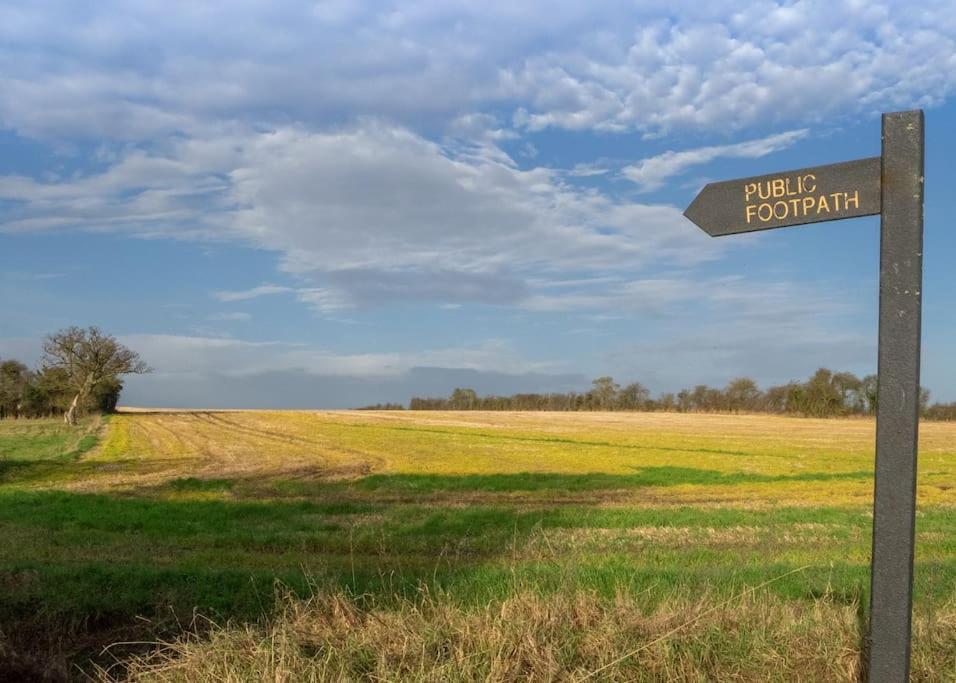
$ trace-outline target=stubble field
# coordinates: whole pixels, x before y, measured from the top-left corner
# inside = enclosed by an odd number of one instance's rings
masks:
[[[859,680],[868,595],[874,424],[869,420],[810,420],[761,416],[593,413],[223,412],[126,412],[71,432],[52,421],[0,422],[0,673],[155,680],[357,680]],[[956,424],[926,423],[921,428],[914,660],[914,680],[956,680]]]

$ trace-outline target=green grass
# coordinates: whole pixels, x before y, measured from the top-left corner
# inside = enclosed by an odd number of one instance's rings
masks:
[[[391,593],[396,585],[413,592],[421,584],[433,584],[468,602],[500,597],[509,577],[532,580],[542,587],[559,585],[571,573],[581,585],[609,595],[620,588],[644,590],[653,583],[648,600],[668,595],[674,587],[728,591],[805,564],[815,565],[773,588],[788,597],[812,597],[828,586],[836,593],[864,597],[867,586],[870,519],[858,510],[843,508],[784,508],[776,510],[561,507],[557,509],[478,505],[454,508],[348,500],[339,486],[332,486],[337,499],[328,503],[317,486],[314,499],[281,501],[162,500],[60,492],[8,493],[0,496],[0,531],[9,540],[0,551],[0,565],[7,572],[36,578],[24,585],[18,606],[31,601],[44,609],[66,609],[78,617],[101,600],[103,609],[156,613],[172,604],[185,614],[197,606],[221,616],[252,616],[243,610],[263,599],[263,577],[275,576],[300,589],[310,580],[347,587],[357,592]],[[951,510],[928,510],[919,515],[920,567],[915,585],[918,599],[935,604],[949,598],[956,580],[956,538]],[[122,601],[113,591],[90,591],[85,575],[99,581],[122,576]],[[231,578],[246,571],[252,580],[237,590]],[[230,588],[228,601],[213,577],[220,573]],[[645,538],[628,532],[635,529],[655,530]],[[156,592],[158,577],[165,577],[168,589]],[[172,485],[197,490],[194,481]],[[228,483],[219,481],[213,490],[228,490]],[[567,531],[578,534],[571,544],[564,536]]]
[[[655,486],[676,486],[687,484],[728,486],[749,483],[776,483],[804,481],[872,480],[873,471],[845,472],[813,472],[770,475],[739,472],[730,473],[705,469],[681,467],[637,467],[634,475],[620,475],[597,473],[574,475],[550,473],[524,473],[457,476],[441,475],[371,475],[362,479],[359,487],[365,490],[395,493],[406,492],[488,491],[493,492],[541,491],[589,491],[640,488]]]
[[[22,481],[29,478],[30,473],[54,471],[60,465],[74,462],[99,444],[99,431],[109,418],[86,418],[77,428],[69,427],[58,419],[4,421],[0,430],[0,486],[7,480]]]

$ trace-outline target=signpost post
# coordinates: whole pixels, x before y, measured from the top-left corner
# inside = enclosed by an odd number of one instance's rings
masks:
[[[706,185],[684,214],[712,237],[869,215],[881,215],[880,286],[876,454],[868,674],[870,683],[896,683],[908,680],[910,655],[916,485],[916,464],[920,394],[919,376],[922,274],[924,131],[922,110],[883,114],[881,156]]]

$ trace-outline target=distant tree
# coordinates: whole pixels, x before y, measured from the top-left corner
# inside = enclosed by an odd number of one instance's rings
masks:
[[[708,406],[707,410],[718,411],[728,410],[725,393],[723,391],[717,388],[708,388],[705,398],[705,405]]]
[[[820,417],[825,417],[839,414],[843,405],[843,395],[839,384],[834,380],[834,376],[831,370],[824,368],[819,368],[807,382],[804,387],[805,392],[803,410],[804,414]]]
[[[877,407],[878,389],[878,377],[874,374],[865,376],[861,381],[860,393],[865,403],[865,411],[874,415]]]
[[[382,411],[391,411],[404,410],[404,405],[399,403],[392,403],[389,402],[385,403],[380,403],[359,408],[357,410]]]
[[[700,384],[691,389],[683,389],[676,394],[664,393],[655,401],[644,386],[636,382],[621,388],[609,375],[593,380],[591,389],[584,393],[520,393],[507,396],[480,396],[472,389],[455,389],[449,398],[412,398],[409,407],[413,410],[447,410],[451,409],[580,411],[599,410],[677,410],[683,412],[757,411],[781,414],[800,414],[822,417],[856,414],[875,410],[877,399],[877,378],[873,374],[860,379],[850,372],[835,372],[821,367],[805,382],[793,381],[761,391],[753,379],[742,377],[731,380],[723,390]],[[921,387],[920,412],[928,419],[956,419],[956,404],[929,404],[929,391]]]
[[[675,395],[672,393],[663,393],[659,398],[657,403],[660,410],[667,412],[673,412],[677,406],[677,401]]]
[[[10,359],[0,362],[0,420],[7,416],[20,417],[23,410],[24,393],[32,378],[29,370],[26,365],[16,360]]]
[[[692,409],[696,411],[704,411],[714,409],[709,404],[712,399],[711,389],[706,385],[701,384],[695,386],[690,395],[690,401]]]
[[[763,408],[769,412],[782,414],[789,411],[788,401],[791,391],[791,384],[786,385],[770,386],[763,394]]]
[[[87,400],[88,408],[104,414],[110,414],[115,412],[123,386],[122,382],[116,378],[109,378],[96,385]]]
[[[834,373],[831,380],[835,390],[839,393],[841,398],[840,407],[842,413],[856,413],[863,412],[865,405],[865,400],[861,395],[862,381],[852,373],[847,372]]]
[[[472,410],[478,408],[478,396],[474,389],[466,388],[455,388],[452,393],[449,400],[449,407],[453,410]]]
[[[724,391],[724,395],[728,409],[738,412],[741,410],[754,410],[760,396],[760,392],[754,380],[746,377],[741,377],[733,380],[728,384]]]
[[[808,405],[807,392],[805,384],[794,381],[787,384],[787,396],[786,398],[787,412],[808,414]]]
[[[51,416],[65,413],[70,403],[71,393],[67,373],[63,368],[42,368],[35,376],[25,397],[25,403],[31,416]]]
[[[592,389],[589,393],[592,400],[592,409],[599,410],[610,410],[614,407],[619,389],[619,385],[609,376],[603,376],[592,381]]]
[[[686,389],[682,389],[677,394],[677,409],[681,412],[687,412],[691,410],[693,406],[692,395],[690,391]]]
[[[936,403],[926,408],[923,415],[924,419],[935,420],[943,420],[952,421],[956,420],[956,402],[946,404]]]
[[[641,410],[650,399],[650,391],[637,381],[626,386],[617,393],[617,406],[624,410]]]
[[[123,375],[148,373],[150,369],[137,353],[120,344],[114,337],[103,333],[96,327],[83,328],[71,327],[47,336],[43,346],[44,356],[43,363],[44,369],[59,369],[65,372],[65,379],[74,396],[64,417],[66,424],[75,425],[77,412],[82,403],[106,382],[116,381]]]

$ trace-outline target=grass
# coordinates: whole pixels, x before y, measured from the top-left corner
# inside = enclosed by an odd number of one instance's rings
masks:
[[[182,638],[146,656],[134,657],[123,673],[134,681],[192,681],[245,680],[308,681],[356,680],[461,681],[588,680],[611,681],[859,681],[862,671],[859,607],[822,597],[811,603],[787,601],[750,589],[725,600],[706,593],[676,596],[650,610],[631,594],[619,593],[608,601],[584,590],[544,597],[532,586],[519,587],[499,603],[462,609],[442,593],[424,595],[419,601],[393,605],[362,604],[342,592],[323,593],[307,600],[285,599],[280,603],[277,617],[265,626],[213,627],[207,636]],[[916,621],[917,644],[913,654],[913,681],[944,681],[956,643],[951,611]],[[112,671],[100,669],[103,678],[110,680]]]
[[[864,420],[826,421],[749,416],[384,413],[125,413],[73,433],[54,422],[0,423],[0,591],[0,661],[15,662],[0,673],[41,671],[62,678],[121,658],[119,673],[170,680],[212,680],[222,676],[201,663],[233,661],[236,677],[299,680],[374,678],[421,680],[469,680],[531,677],[572,680],[669,631],[685,615],[707,615],[606,674],[620,680],[800,680],[853,680],[859,674],[860,646],[868,596],[873,422]],[[956,680],[956,643],[936,632],[956,624],[956,425],[927,424],[921,434],[914,658],[917,680]],[[165,655],[146,655],[136,646],[100,649],[112,641],[170,639]],[[385,623],[395,631],[380,652],[371,647]],[[332,635],[329,624],[347,613],[345,630]],[[225,647],[238,652],[234,661],[218,656]],[[199,613],[223,627],[193,621]]]

